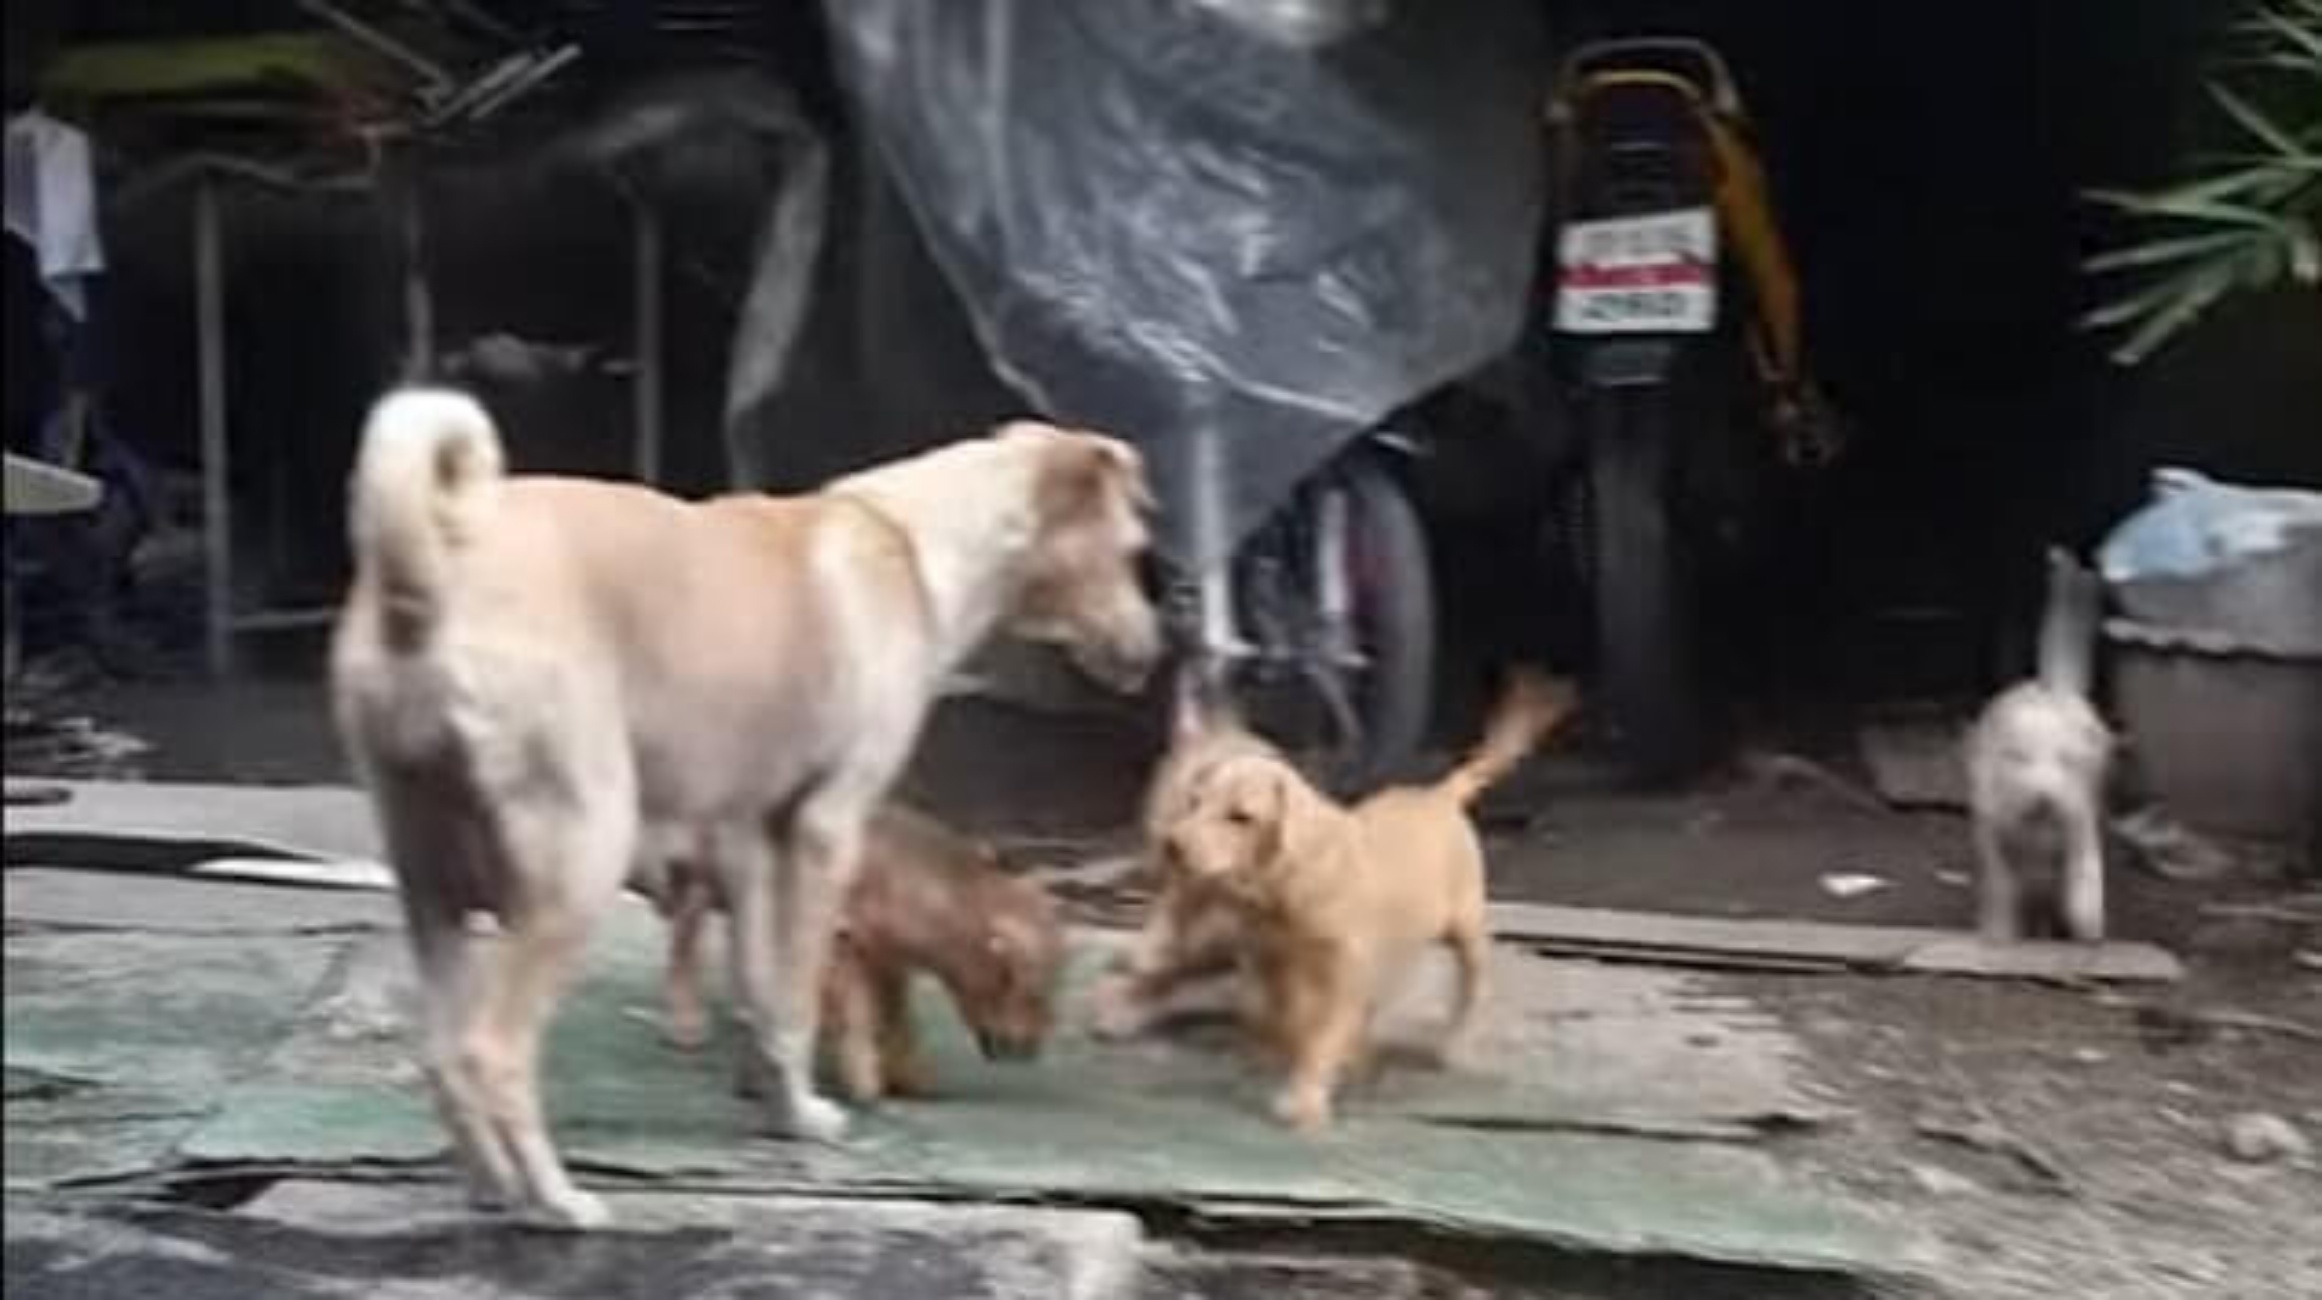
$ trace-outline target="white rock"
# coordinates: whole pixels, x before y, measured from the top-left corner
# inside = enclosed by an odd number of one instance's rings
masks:
[[[2252,1163],[2268,1163],[2285,1160],[2302,1160],[2312,1152],[2311,1142],[2302,1132],[2281,1116],[2258,1112],[2236,1115],[2226,1123],[2224,1136],[2227,1149],[2235,1158]]]
[[[1947,1198],[1977,1192],[1980,1187],[1970,1178],[1938,1165],[1915,1163],[1910,1166],[1910,1173],[1921,1189],[1934,1196]]]

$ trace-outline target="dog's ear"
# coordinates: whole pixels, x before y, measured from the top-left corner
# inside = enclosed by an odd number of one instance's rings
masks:
[[[1052,521],[1084,517],[1119,499],[1141,514],[1155,507],[1141,454],[1124,442],[1100,434],[1049,430],[1037,499],[1043,517]]]
[[[1313,860],[1321,850],[1329,828],[1321,799],[1296,772],[1281,764],[1268,764],[1261,779],[1266,791],[1267,812],[1263,815],[1264,833],[1260,863],[1269,869]]]

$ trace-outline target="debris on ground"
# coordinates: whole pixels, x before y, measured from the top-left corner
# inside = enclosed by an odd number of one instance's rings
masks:
[[[2233,1116],[2224,1126],[2225,1149],[2238,1160],[2254,1164],[2304,1161],[2312,1152],[2312,1143],[2300,1130],[2283,1117],[2267,1113],[2253,1112]]]
[[[1914,1182],[1928,1194],[1939,1197],[1953,1197],[1973,1194],[1983,1190],[1973,1179],[1942,1166],[1924,1163],[1915,1163],[1910,1166],[1910,1173]]]
[[[2289,925],[2322,928],[2322,894],[2308,894],[2269,902],[2260,903],[2240,902],[2220,902],[2204,904],[2200,909],[2203,916],[2225,919],[2274,921]]]
[[[1826,893],[1841,899],[1851,899],[1888,888],[1891,882],[1882,877],[1868,873],[1835,872],[1823,874],[1820,878],[1820,885]]]
[[[1864,726],[1859,732],[1858,745],[1876,791],[1886,804],[1901,809],[1955,809],[1965,807],[1965,773],[1959,745],[1964,726],[1953,719],[1941,722],[1893,721]]]
[[[1962,1121],[1924,1115],[1913,1124],[1914,1131],[1923,1137],[1960,1146],[1978,1153],[2003,1157],[2037,1190],[2058,1194],[2071,1194],[2075,1183],[2061,1163],[2025,1138],[1986,1115]]]
[[[2201,882],[2221,879],[2235,870],[2236,859],[2229,850],[2172,817],[2158,806],[2149,806],[2112,821],[2112,831],[2128,849],[2132,859],[2162,878],[2182,882]]]
[[[28,711],[11,711],[7,720],[5,738],[6,764],[10,770],[31,770],[54,776],[87,779],[135,780],[141,772],[137,761],[152,751],[150,743],[128,732],[108,727],[85,715],[42,716]]]
[[[2124,1004],[2133,1010],[2138,1028],[2159,1045],[2179,1045],[2198,1041],[2220,1030],[2280,1035],[2308,1042],[2322,1043],[2322,1027],[2286,1017],[2256,1013],[2228,1007],[2208,1008],[2184,1008],[2129,1000]]]
[[[1858,811],[1874,815],[1885,815],[1889,808],[1877,795],[1822,763],[1794,754],[1772,751],[1751,749],[1742,751],[1736,762],[1743,780],[1751,786],[1774,792],[1801,788],[1819,791]]]

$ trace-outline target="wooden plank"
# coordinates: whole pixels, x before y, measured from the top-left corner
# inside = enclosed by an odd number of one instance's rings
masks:
[[[1957,934],[1915,950],[1905,961],[1904,969],[1915,972],[2070,981],[2147,982],[2175,982],[2183,977],[2183,967],[2174,955],[2154,945],[2114,941],[2098,944],[2060,942],[1988,943],[1973,935]]]
[[[1494,933],[1508,939],[1540,937],[1583,942],[1609,948],[1631,947],[1670,948],[1816,959],[1848,964],[1895,965],[1914,949],[1953,935],[1944,930],[1831,925],[1781,920],[1749,920],[1499,902],[1491,908]]]
[[[1786,920],[1746,920],[1515,903],[1492,904],[1492,926],[1499,939],[1571,955],[1743,967],[1933,973],[2042,980],[2173,981],[2182,978],[2182,965],[2172,954],[2151,945],[2118,941],[2092,945],[2057,942],[1986,944],[1972,934],[1936,928],[1850,925]]]

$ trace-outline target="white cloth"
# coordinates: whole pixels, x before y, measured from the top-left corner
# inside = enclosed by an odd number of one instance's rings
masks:
[[[21,239],[34,251],[41,279],[75,320],[85,319],[86,305],[81,280],[105,271],[91,147],[85,133],[34,108],[14,116],[7,122],[5,220],[8,233]]]

